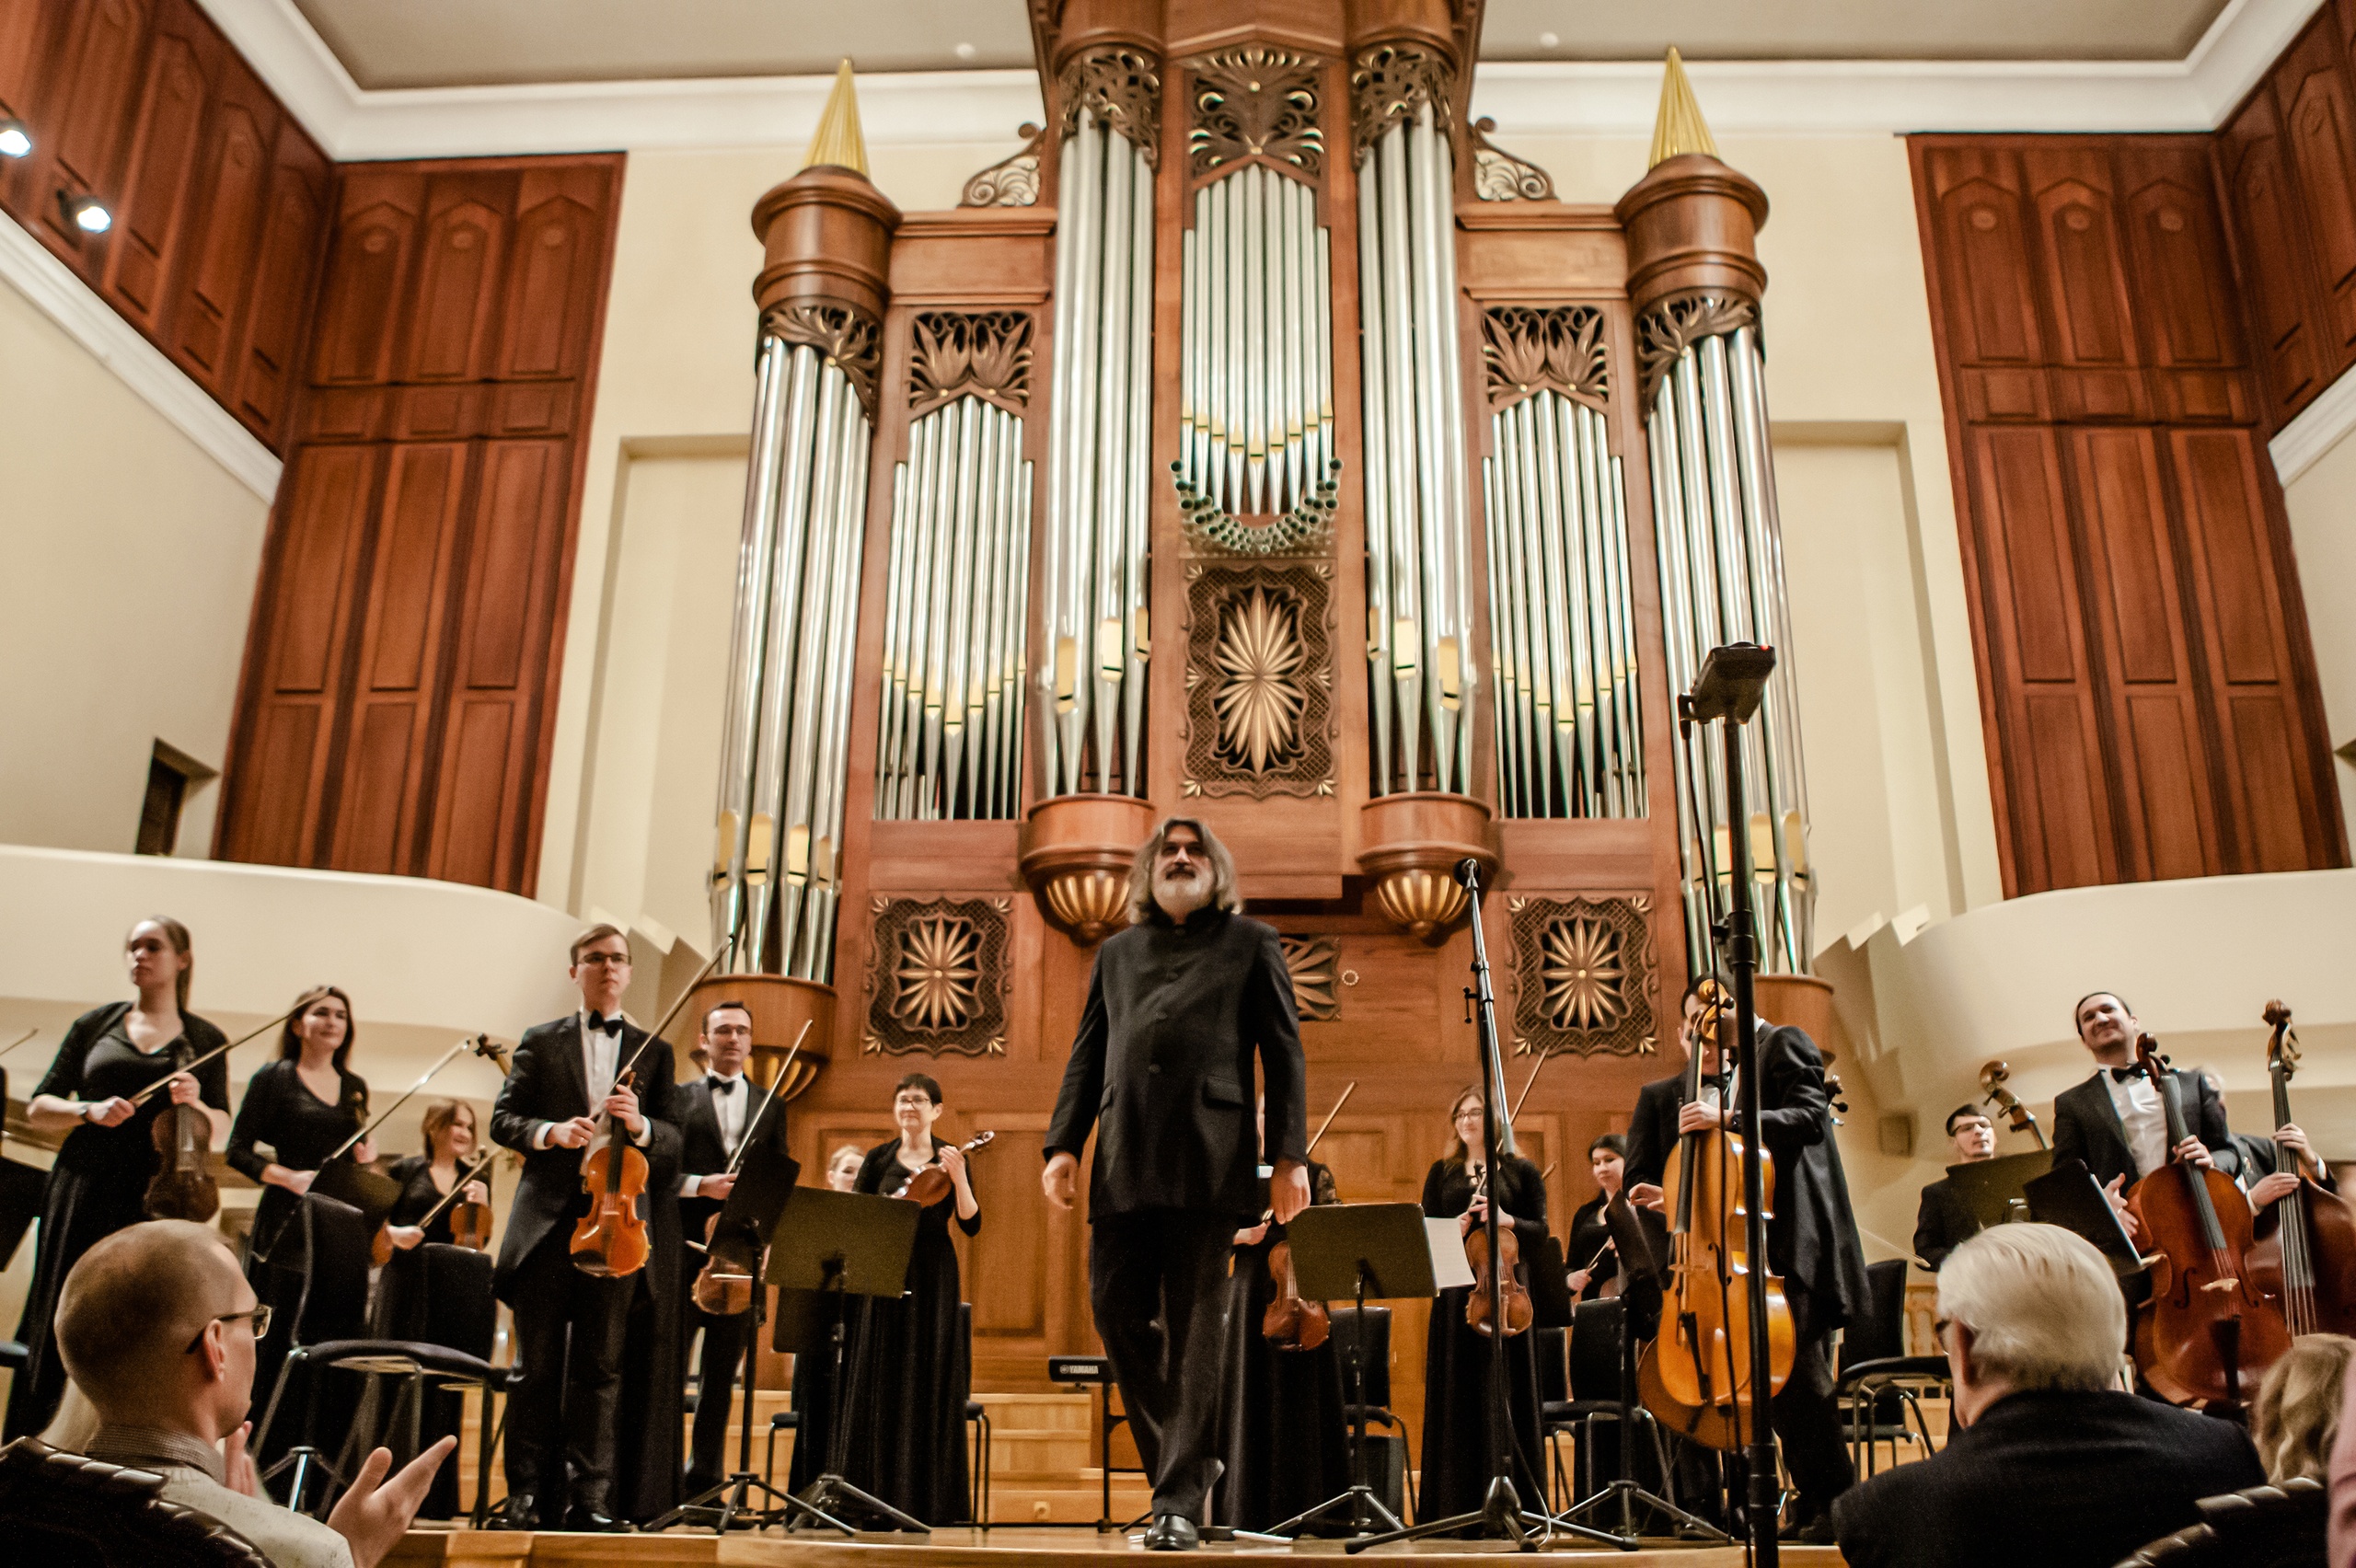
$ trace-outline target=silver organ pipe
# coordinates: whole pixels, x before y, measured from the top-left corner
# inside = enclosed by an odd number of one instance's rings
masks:
[[[745,868],[761,677],[768,632],[769,579],[776,539],[779,465],[781,453],[778,412],[793,352],[774,336],[763,336],[757,359],[755,420],[739,557],[720,773],[715,852],[711,876],[712,928],[715,950],[732,946],[745,914]],[[721,961],[723,970],[741,970],[744,963],[733,950]]]
[[[1648,418],[1669,679],[1671,690],[1688,690],[1710,648],[1738,640],[1776,646],[1780,656],[1757,719],[1742,731],[1749,810],[1739,824],[1726,821],[1721,743],[1715,727],[1695,727],[1690,751],[1692,788],[1678,790],[1688,940],[1695,952],[1711,951],[1707,928],[1712,889],[1723,890],[1732,832],[1749,833],[1761,916],[1761,962],[1770,972],[1804,973],[1812,956],[1812,876],[1808,866],[1800,732],[1763,388],[1763,364],[1753,316],[1716,299],[1698,298],[1664,305],[1639,326],[1642,332],[1672,315],[1687,317],[1683,330],[1657,334],[1676,349],[1657,380]]]
[[[1015,769],[1022,720],[1031,465],[1022,459],[1023,419],[969,393],[911,421],[908,458],[896,465],[885,574],[889,608],[876,766],[875,813],[880,820],[1008,819],[1019,812],[1019,781]]]
[[[1084,106],[1062,148],[1056,282],[1056,327],[1049,441],[1045,613],[1038,681],[1042,793],[1141,792],[1147,642],[1145,621],[1154,172],[1144,152]]]

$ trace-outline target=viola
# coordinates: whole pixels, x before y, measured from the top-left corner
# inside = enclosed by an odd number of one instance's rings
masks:
[[[219,1212],[220,1203],[218,1184],[209,1169],[213,1124],[201,1103],[171,1103],[151,1122],[151,1136],[161,1161],[143,1197],[143,1209],[149,1217],[210,1223]],[[191,1048],[183,1036],[172,1043],[172,1073],[159,1083],[191,1069]]]
[[[1652,1349],[1653,1378],[1662,1402],[1646,1401],[1664,1422],[1706,1444],[1734,1447],[1741,1423],[1734,1419],[1737,1399],[1755,1400],[1750,1296],[1745,1280],[1753,1262],[1748,1251],[1749,1216],[1743,1187],[1744,1140],[1722,1127],[1681,1134],[1677,1157],[1663,1173],[1663,1207],[1670,1217],[1670,1254],[1659,1330]],[[1768,1398],[1782,1389],[1793,1366],[1796,1343],[1790,1311],[1779,1279],[1767,1276]],[[1716,1033],[1720,1062],[1728,1060],[1734,1043],[1730,998],[1715,984],[1703,991],[1707,1009],[1701,1026]],[[1703,1052],[1697,1047],[1686,1065],[1683,1103],[1701,1098]],[[1773,1156],[1761,1149],[1764,1190],[1772,1203],[1775,1176]]]
[[[1520,1264],[1518,1237],[1512,1225],[1500,1223],[1496,1232],[1497,1243],[1494,1256],[1490,1250],[1486,1225],[1476,1224],[1465,1237],[1466,1256],[1475,1276],[1466,1305],[1467,1326],[1484,1335],[1494,1335],[1497,1325],[1492,1312],[1501,1314],[1504,1336],[1509,1337],[1527,1332],[1533,1320],[1533,1308],[1527,1289],[1518,1278]],[[1476,1197],[1488,1196],[1490,1172],[1484,1168],[1476,1187]],[[1497,1297],[1493,1304],[1493,1287]]]
[[[2277,1170],[2299,1173],[2300,1186],[2257,1214],[2253,1223],[2254,1244],[2246,1254],[2247,1267],[2260,1292],[2278,1300],[2292,1335],[2325,1332],[2356,1336],[2356,1215],[2345,1200],[2321,1187],[2305,1170],[2296,1150],[2277,1140]],[[2288,1090],[2301,1056],[2289,1008],[2279,1000],[2269,1001],[2262,1017],[2271,1030],[2268,1056],[2276,1127],[2292,1124]]]
[[[953,1188],[953,1181],[941,1165],[930,1163],[910,1175],[890,1196],[912,1201],[926,1207],[948,1198]],[[969,1155],[987,1146],[995,1137],[995,1132],[984,1131],[961,1147],[961,1151]]]
[[[1996,1106],[2006,1115],[2011,1130],[2016,1133],[2027,1131],[2034,1136],[2040,1149],[2050,1148],[2050,1145],[2034,1114],[2005,1087],[2010,1076],[2009,1065],[2001,1059],[1984,1064],[1980,1074],[1980,1082],[1983,1091],[1983,1103]]]
[[[2173,1150],[2189,1136],[2177,1082],[2153,1037],[2146,1033],[2137,1042],[2137,1065],[2158,1090],[2165,1110],[2171,1163],[2142,1178],[2128,1197],[2145,1243],[2160,1254],[2151,1268],[2153,1295],[2138,1310],[2132,1339],[2135,1363],[2153,1388],[2176,1404],[2200,1401],[2235,1406],[2289,1346],[2290,1335],[2279,1300],[2264,1294],[2246,1258],[2254,1239],[2246,1197],[2230,1177],[2217,1170],[2173,1158]]]
[[[601,1112],[583,1172],[583,1186],[591,1205],[577,1224],[570,1243],[571,1261],[583,1272],[602,1278],[633,1274],[645,1265],[652,1249],[639,1205],[649,1181],[649,1165],[644,1154],[620,1134],[620,1125],[610,1113]],[[616,1079],[617,1090],[634,1084],[634,1069],[625,1069]]]

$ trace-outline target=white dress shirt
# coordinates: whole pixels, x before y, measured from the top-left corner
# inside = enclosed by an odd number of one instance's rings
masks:
[[[590,1114],[595,1117],[610,1093],[618,1072],[621,1021],[619,1015],[607,1019],[606,1030],[591,1030],[586,1010],[576,1012]],[[537,1150],[547,1148],[555,1122],[543,1120],[534,1131],[531,1146]],[[625,1124],[624,1131],[635,1144],[644,1141],[630,1134]]]
[[[722,1075],[715,1072],[708,1076],[708,1083],[716,1080],[734,1086],[727,1092],[718,1091],[716,1083],[712,1084],[711,1101],[719,1127],[723,1150],[733,1158],[743,1136],[746,1119],[750,1088],[743,1075]],[[681,1194],[684,1198],[697,1198],[705,1177],[691,1174],[683,1181]]]
[[[2105,1066],[2096,1074],[2105,1085],[2125,1132],[2129,1150],[2136,1164],[2138,1177],[2147,1175],[2169,1162],[2169,1148],[2165,1115],[2158,1090],[2148,1077],[2139,1074],[2121,1082]]]

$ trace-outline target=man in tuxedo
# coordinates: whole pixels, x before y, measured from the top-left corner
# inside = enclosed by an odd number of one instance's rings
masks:
[[[2237,1425],[2120,1391],[2115,1387],[2127,1312],[2108,1263],[2089,1242],[2058,1227],[2017,1222],[1992,1228],[1951,1253],[1937,1280],[1940,1335],[1954,1381],[1953,1416],[1960,1427],[1938,1454],[1891,1470],[1849,1491],[1833,1507],[1838,1543],[1850,1568],[1973,1568],[1998,1559],[2012,1568],[2103,1568],[2200,1519],[2196,1500],[2259,1484],[2267,1479],[2249,1439]]]
[[[1829,1539],[1831,1503],[1853,1483],[1854,1472],[1840,1430],[1829,1339],[1867,1304],[1865,1263],[1830,1115],[1821,1053],[1803,1030],[1760,1018],[1756,1036],[1763,1145],[1773,1159],[1775,1182],[1767,1229],[1769,1267],[1783,1282],[1794,1326],[1796,1352],[1792,1373],[1770,1404],[1770,1416],[1798,1495],[1786,1528],[1800,1539]],[[1720,1090],[1721,1064],[1730,1053],[1734,1031],[1730,985],[1704,974],[1686,986],[1680,1038],[1688,1057],[1701,1052],[1702,1093],[1684,1102],[1682,1075],[1644,1086],[1630,1126],[1626,1176],[1631,1204],[1657,1211],[1662,1208],[1661,1177],[1681,1135],[1721,1127],[1742,1134],[1739,1088],[1731,1078]],[[1727,999],[1724,1008],[1712,1007],[1713,988]]]
[[[2123,1208],[2124,1195],[2141,1179],[2176,1158],[2206,1167],[2214,1164],[2213,1152],[2234,1147],[2222,1100],[2198,1072],[2171,1069],[2189,1134],[2171,1150],[2165,1110],[2158,1090],[2134,1063],[2135,1047],[2144,1030],[2122,998],[2113,992],[2097,991],[2082,997],[2073,1011],[2076,1033],[2097,1065],[2093,1077],[2056,1096],[2053,1150],[2056,1166],[2073,1158],[2084,1163],[2117,1205]]]
[[[1947,1178],[1928,1184],[1921,1193],[1913,1248],[1922,1267],[1935,1274],[1950,1252],[1981,1228],[1978,1219],[1956,1194]],[[1957,1164],[1979,1163],[1994,1158],[1994,1131],[1992,1121],[1979,1107],[1968,1102],[1951,1112],[1945,1122]]]
[[[525,1156],[524,1170],[506,1225],[494,1274],[494,1293],[513,1309],[518,1379],[510,1399],[504,1457],[509,1496],[501,1522],[509,1528],[616,1529],[613,1493],[623,1348],[637,1278],[593,1276],[570,1259],[571,1231],[588,1207],[581,1169],[603,1117],[641,1151],[651,1153],[658,1133],[674,1140],[672,1047],[620,1018],[620,1003],[632,974],[628,939],[617,927],[601,923],[582,933],[572,945],[570,975],[581,997],[576,1013],[525,1031],[493,1109],[492,1138]],[[672,1232],[668,1253],[658,1244],[649,1269],[676,1272],[676,1237]],[[626,1066],[635,1072],[634,1085],[618,1081]]]
[[[1261,1211],[1253,1090],[1255,1054],[1264,1088],[1269,1204],[1283,1223],[1309,1205],[1302,1054],[1292,983],[1275,929],[1242,917],[1231,858],[1201,823],[1169,818],[1137,852],[1129,882],[1130,928],[1103,943],[1045,1145],[1043,1184],[1049,1201],[1068,1210],[1076,1199],[1078,1161],[1093,1128],[1098,1137],[1090,1193],[1091,1308],[1154,1491],[1149,1550],[1193,1549],[1207,1494],[1220,1467],[1214,1456],[1229,1258],[1234,1232],[1255,1222]]]
[[[762,1108],[762,1094],[745,1074],[753,1046],[753,1019],[745,1003],[726,999],[707,1009],[699,1041],[710,1070],[680,1086],[676,1095],[683,1151],[682,1218],[687,1238],[702,1242],[710,1219],[720,1213],[738,1179],[730,1168],[748,1133],[782,1147],[783,1107]],[[750,1312],[715,1317],[695,1305],[689,1291],[704,1254],[684,1251],[678,1270],[681,1297],[687,1302],[682,1331],[683,1344],[701,1330],[698,1398],[685,1491],[692,1498],[724,1480],[724,1458],[734,1379],[740,1367],[750,1322]]]

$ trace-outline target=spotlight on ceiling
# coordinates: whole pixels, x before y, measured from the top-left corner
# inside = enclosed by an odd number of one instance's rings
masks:
[[[61,190],[58,198],[61,210],[66,220],[82,232],[92,235],[105,234],[111,226],[112,220],[110,213],[98,198],[88,195],[72,196]]]
[[[11,118],[0,117],[0,156],[21,158],[27,156],[32,149],[32,142],[29,132],[22,122]]]

